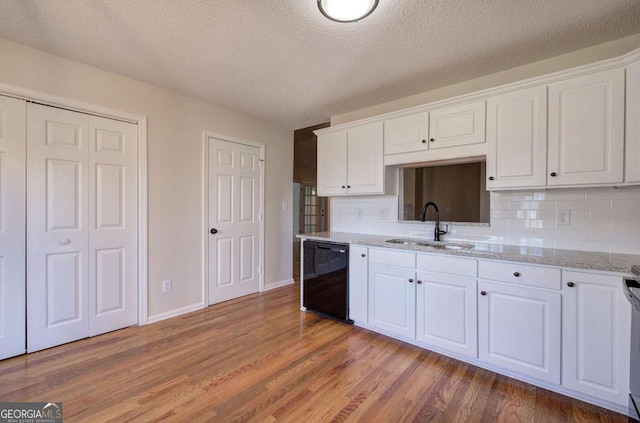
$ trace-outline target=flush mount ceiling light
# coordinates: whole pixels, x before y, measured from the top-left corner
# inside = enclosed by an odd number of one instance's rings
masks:
[[[358,21],[368,16],[374,11],[378,4],[378,0],[318,0],[318,7],[324,16],[333,21],[345,23]]]

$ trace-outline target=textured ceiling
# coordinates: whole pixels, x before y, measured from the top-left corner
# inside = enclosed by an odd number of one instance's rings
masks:
[[[329,21],[320,14],[314,0],[0,0],[0,37],[205,100],[211,103],[268,120],[290,129],[297,129],[326,121],[331,116],[389,101],[640,32],[640,0],[381,0],[375,13],[359,23],[341,24]]]

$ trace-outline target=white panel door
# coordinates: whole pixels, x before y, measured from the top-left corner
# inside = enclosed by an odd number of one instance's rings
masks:
[[[547,90],[546,86],[506,94],[490,98],[487,102],[487,142],[488,146],[487,159],[487,189],[511,187],[542,187],[546,185],[547,145]]]
[[[24,353],[26,348],[25,267],[25,204],[26,102],[21,100],[0,96],[0,359],[6,358]]]
[[[417,327],[416,338],[421,341],[433,346],[477,358],[477,319],[476,280],[433,273],[417,272],[417,302],[416,313]]]
[[[327,196],[345,194],[347,189],[347,130],[320,135],[319,134],[317,142],[317,191],[319,196]]]
[[[89,275],[88,283],[89,299],[90,336],[96,335],[136,324],[138,296],[137,287],[137,144],[137,125],[90,115],[89,120]]]
[[[561,297],[560,293],[478,281],[479,294],[478,299],[479,357],[483,361],[555,384],[560,383],[561,315]]]
[[[385,175],[383,145],[383,128],[382,123],[375,123],[373,124],[361,126],[348,130],[347,157],[347,192],[350,194],[380,194],[384,193],[384,177]]]
[[[591,184],[619,183],[623,181],[625,76],[624,69],[617,69],[571,79],[549,85],[549,102],[548,167],[549,177],[547,181],[548,185]]]
[[[27,244],[28,352],[35,351],[86,337],[89,331],[88,304],[88,249],[89,230],[88,199],[88,116],[78,113],[29,103],[27,127]]]
[[[626,140],[625,163],[625,182],[636,183],[640,182],[640,60],[627,67],[626,72],[626,99],[627,103],[626,116]]]
[[[384,122],[384,155],[427,150],[429,148],[428,135],[429,116],[428,113],[418,113],[409,116],[405,116],[388,120]]]
[[[369,269],[369,324],[373,326],[391,333],[410,338],[414,338],[416,325],[415,318],[415,271],[408,269],[388,267],[370,264]]]
[[[567,387],[592,396],[626,406],[629,392],[631,321],[631,305],[624,296],[621,277],[568,271],[563,271],[563,307],[562,384]]]
[[[261,237],[260,230],[260,149],[256,147],[209,137],[209,155],[208,159],[209,175],[208,205],[209,209],[208,221],[210,229],[208,267],[209,305],[257,292],[260,287],[259,269],[261,265],[260,260]]]
[[[433,110],[429,114],[430,149],[435,149],[456,146],[480,143],[485,142],[485,124],[486,106],[484,101]]]

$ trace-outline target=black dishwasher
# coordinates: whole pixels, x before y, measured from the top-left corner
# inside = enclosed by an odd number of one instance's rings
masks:
[[[316,312],[326,317],[349,323],[353,323],[348,316],[348,245],[321,241],[305,240],[303,244],[303,306],[308,310]]]

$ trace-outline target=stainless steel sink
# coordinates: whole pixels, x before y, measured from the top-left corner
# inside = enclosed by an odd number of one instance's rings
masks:
[[[457,250],[462,250],[474,248],[473,244],[464,243],[460,243],[441,241],[431,241],[415,239],[405,238],[401,238],[397,239],[393,239],[387,240],[385,242],[394,244],[422,246],[440,249]]]

